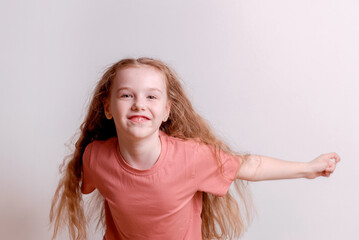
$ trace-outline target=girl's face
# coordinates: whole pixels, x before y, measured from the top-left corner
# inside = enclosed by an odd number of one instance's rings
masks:
[[[137,67],[133,66],[118,71],[112,83],[110,97],[105,101],[104,105],[106,117],[109,119],[113,117],[115,124],[118,136],[130,139],[142,139],[155,136],[158,136],[159,129],[162,122],[167,120],[170,110],[170,101],[168,100],[165,76],[158,70],[150,66],[143,66]]]

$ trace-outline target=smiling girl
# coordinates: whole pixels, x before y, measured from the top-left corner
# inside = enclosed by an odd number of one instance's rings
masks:
[[[328,176],[334,171],[336,164],[340,159],[336,153],[323,154],[309,163],[290,162],[263,156],[237,154],[215,136],[206,122],[194,110],[174,72],[161,61],[147,58],[121,60],[110,67],[105,73],[96,88],[85,120],[81,127],[81,134],[76,144],[76,148],[69,162],[65,161],[62,178],[55,193],[50,214],[50,220],[54,225],[53,240],[57,235],[59,230],[64,224],[68,225],[71,239],[86,239],[86,221],[83,208],[82,194],[88,194],[97,189],[101,196],[102,220],[105,226],[104,240],[131,239],[236,239],[244,232],[251,215],[249,195],[244,181],[253,181],[298,178],[315,178],[319,176]],[[236,200],[228,190],[232,183],[237,194]]]

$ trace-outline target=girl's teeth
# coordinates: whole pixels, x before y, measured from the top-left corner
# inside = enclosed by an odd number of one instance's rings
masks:
[[[145,120],[145,118],[143,117],[134,117],[134,120],[137,121],[141,122]]]

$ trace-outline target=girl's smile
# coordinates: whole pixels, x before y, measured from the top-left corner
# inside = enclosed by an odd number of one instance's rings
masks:
[[[131,116],[130,115],[129,120],[137,123],[147,122],[146,121],[150,120],[148,117],[139,115],[133,115],[135,116]]]

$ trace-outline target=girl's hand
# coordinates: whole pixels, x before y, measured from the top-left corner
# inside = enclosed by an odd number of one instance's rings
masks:
[[[338,154],[334,153],[330,153],[326,154],[323,154],[308,163],[309,165],[310,171],[307,176],[308,179],[312,179],[321,176],[328,177],[334,172],[336,165],[340,160],[340,158]]]

